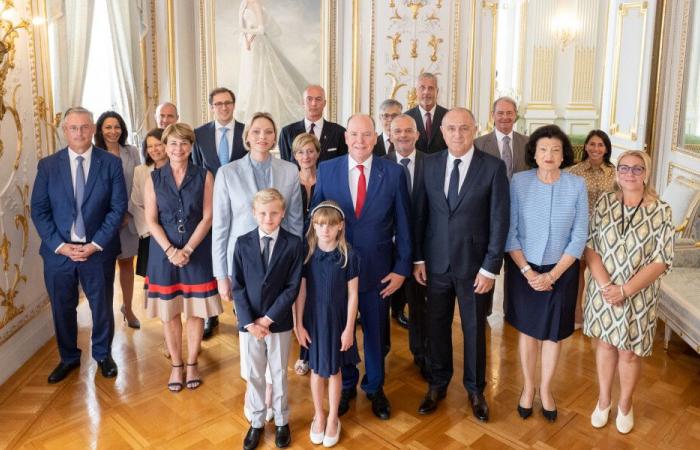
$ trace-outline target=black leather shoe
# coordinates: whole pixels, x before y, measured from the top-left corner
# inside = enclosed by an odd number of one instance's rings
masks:
[[[219,326],[219,321],[218,316],[214,316],[206,319],[205,322],[203,332],[203,339],[206,340],[212,337],[214,333],[215,328]]]
[[[474,416],[481,421],[486,422],[489,418],[489,411],[487,403],[482,393],[475,393],[469,392],[468,395],[469,400]]]
[[[100,370],[103,377],[107,378],[111,378],[116,377],[118,373],[118,369],[116,364],[110,355],[106,357],[106,358],[98,362],[98,366]]]
[[[431,413],[436,410],[438,405],[439,401],[446,397],[446,392],[444,389],[430,388],[429,389],[420,405],[418,409],[419,414],[425,415]]]
[[[59,382],[66,378],[70,373],[72,371],[80,366],[80,361],[76,361],[71,363],[65,364],[62,362],[60,362],[48,377],[48,384],[54,384]]]
[[[285,426],[280,426],[276,427],[275,436],[275,445],[279,448],[284,448],[289,446],[291,442],[291,437],[290,430],[288,425],[283,425]]]
[[[557,418],[557,409],[551,410],[546,410],[543,406],[542,411],[542,415],[550,422],[555,422]]]
[[[396,319],[398,323],[402,328],[407,329],[408,329],[409,326],[408,319],[403,311],[397,315]]]
[[[260,439],[262,434],[263,434],[264,428],[255,428],[251,426],[248,431],[244,439],[243,446],[243,450],[251,450],[256,448],[259,444]]]
[[[530,417],[532,414],[533,410],[532,406],[528,408],[521,406],[519,402],[517,408],[517,410],[519,415],[522,419],[526,419]],[[521,400],[524,389],[522,393],[521,391]]]
[[[349,409],[350,400],[355,398],[357,395],[357,390],[354,388],[350,389],[343,389],[341,392],[341,396],[338,409],[338,415],[341,416],[345,414]]]
[[[388,399],[385,395],[382,389],[372,394],[367,394],[367,398],[371,401],[372,405],[372,410],[373,414],[382,420],[387,420],[390,418],[391,410],[390,404]]]

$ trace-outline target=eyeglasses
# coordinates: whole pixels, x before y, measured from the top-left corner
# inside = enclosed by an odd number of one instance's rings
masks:
[[[226,107],[233,105],[235,103],[232,101],[226,101],[222,102],[218,102],[212,104],[215,108],[219,108]]]
[[[72,126],[67,127],[68,131],[74,134],[76,134],[80,132],[87,132],[91,129],[91,125],[87,125],[77,126]]]
[[[627,174],[631,172],[633,175],[638,176],[642,175],[645,171],[645,167],[641,166],[636,166],[620,165],[617,167],[617,171],[621,174]]]

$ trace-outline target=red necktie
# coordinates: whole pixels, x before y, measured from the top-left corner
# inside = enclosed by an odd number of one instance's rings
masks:
[[[425,115],[425,126],[426,136],[429,141],[432,136],[432,125],[431,114],[432,113],[428,112]]]
[[[361,172],[358,180],[356,201],[355,212],[356,217],[359,219],[363,206],[365,202],[366,192],[366,179],[364,173],[364,165],[356,165],[357,169]]]

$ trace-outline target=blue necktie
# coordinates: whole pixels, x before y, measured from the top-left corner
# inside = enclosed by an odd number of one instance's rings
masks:
[[[407,179],[407,181],[409,193],[411,193],[412,189],[412,182],[409,168],[408,167],[410,162],[410,158],[402,158],[400,161],[404,168]]]
[[[459,159],[455,159],[449,183],[447,201],[448,199],[448,204],[451,211],[455,211],[458,200],[459,184],[459,165],[462,161]]]
[[[261,257],[262,257],[263,267],[264,271],[267,272],[269,264],[270,256],[270,245],[273,238],[270,236],[266,236],[262,237],[264,246]]]
[[[86,234],[84,221],[82,211],[82,205],[84,197],[85,183],[86,183],[83,165],[84,157],[78,156],[76,159],[77,163],[75,189],[75,205],[77,213],[74,225],[75,235],[81,239],[85,239]]]
[[[227,127],[221,127],[220,129],[221,133],[221,137],[220,142],[218,148],[218,156],[220,161],[221,167],[229,162],[229,145],[227,137]]]

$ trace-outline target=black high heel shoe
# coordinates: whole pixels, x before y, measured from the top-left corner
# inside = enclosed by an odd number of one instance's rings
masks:
[[[557,411],[556,407],[552,410],[546,410],[543,405],[542,410],[542,415],[550,422],[555,422],[557,418]]]
[[[522,407],[519,402],[517,408],[517,410],[519,415],[522,419],[526,419],[530,417],[532,415],[533,409],[532,407],[528,408]],[[522,395],[524,391],[524,387],[522,392],[521,390],[521,393],[520,398],[522,398]],[[533,400],[534,402],[534,397]]]
[[[125,305],[122,305],[120,309],[121,314],[122,313],[124,322],[127,322],[127,326],[130,328],[136,329],[140,329],[140,321],[136,318],[132,321],[127,320],[126,316],[126,312]]]

